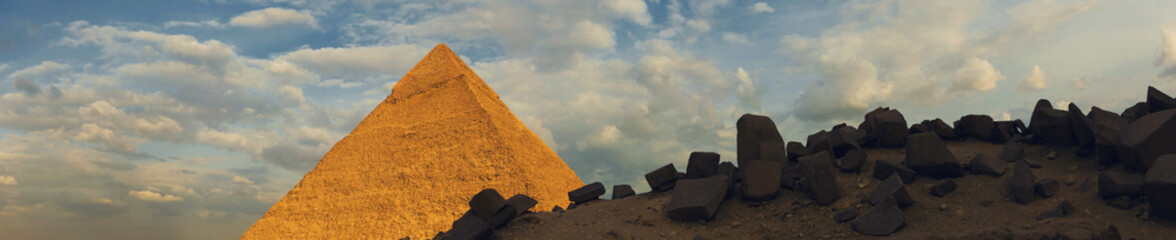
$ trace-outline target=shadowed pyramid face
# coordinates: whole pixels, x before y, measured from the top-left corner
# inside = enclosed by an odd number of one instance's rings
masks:
[[[467,210],[469,197],[485,188],[495,188],[505,196],[525,194],[539,201],[533,211],[544,211],[558,205],[567,206],[567,192],[584,185],[572,170],[544,143],[514,116],[493,91],[444,44],[439,44],[394,86],[393,92],[366,117],[351,133],[334,146],[311,172],[244,234],[244,238],[271,239],[299,239],[350,236],[390,239],[405,237],[426,238],[449,228],[451,223]]]

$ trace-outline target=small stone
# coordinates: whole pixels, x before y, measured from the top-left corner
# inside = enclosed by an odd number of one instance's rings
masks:
[[[877,186],[868,196],[869,203],[876,205],[880,203],[888,197],[894,199],[899,206],[904,207],[908,207],[914,204],[914,202],[898,174],[893,174]]]
[[[877,236],[888,236],[900,230],[905,224],[905,214],[899,206],[897,202],[891,197],[887,197],[872,209],[864,214],[851,221],[851,226],[854,231],[864,235]]]
[[[906,158],[905,165],[920,174],[937,178],[953,178],[962,176],[962,168],[955,156],[939,138],[935,133],[921,133],[912,135],[907,138],[906,149]]]
[[[879,180],[884,180],[894,174],[898,174],[903,183],[907,183],[908,184],[914,182],[918,175],[915,171],[886,160],[878,159],[875,163],[873,177]]]
[[[1069,174],[1065,180],[1064,180],[1063,184],[1067,186],[1071,186],[1077,182],[1077,177],[1073,174]]]
[[[720,160],[720,156],[718,153],[710,152],[692,152],[688,159],[688,165],[686,171],[686,178],[690,179],[711,177],[717,174],[718,167]]]
[[[1115,197],[1104,199],[1104,203],[1110,206],[1121,209],[1125,210],[1134,208],[1136,206],[1136,202],[1129,196],[1119,196]]]
[[[857,217],[858,215],[858,211],[854,208],[848,208],[837,212],[833,217],[836,223],[842,223],[847,222]]]
[[[943,197],[957,189],[957,185],[954,181],[949,179],[937,184],[930,189],[931,194],[937,197]]]
[[[1018,160],[1023,159],[1025,154],[1024,150],[1024,146],[1020,142],[1014,141],[1010,141],[1003,144],[1002,151],[999,159],[1008,162],[1014,162]]]
[[[650,187],[654,191],[666,191],[673,188],[674,184],[679,178],[678,173],[672,162],[645,175],[645,178]]]
[[[631,186],[626,184],[623,184],[619,185],[614,185],[612,197],[611,199],[623,199],[623,198],[635,195],[635,193]]]
[[[973,174],[982,174],[997,177],[1001,176],[1007,171],[1007,162],[998,159],[985,153],[979,153],[972,159],[971,166],[969,169]]]
[[[946,210],[948,208],[947,204],[942,204],[940,205],[939,205],[938,209],[941,211]]]
[[[1033,173],[1027,162],[1024,160],[1020,160],[1015,165],[1013,172],[1012,184],[1010,184],[1010,193],[1015,202],[1025,205],[1033,201],[1034,193],[1035,178]]]
[[[1035,193],[1043,198],[1049,198],[1055,195],[1060,187],[1059,181],[1052,179],[1042,179],[1036,183],[1034,187]]]
[[[992,200],[984,199],[986,200],[982,200],[979,202],[980,206],[986,207],[991,205],[993,202]]]
[[[1051,209],[1053,210],[1046,211],[1038,215],[1036,218],[1037,221],[1053,218],[1059,218],[1064,216],[1064,214],[1061,209]]]
[[[575,190],[569,192],[568,195],[569,199],[576,204],[580,204],[588,201],[595,200],[605,193],[605,189],[602,183],[598,182],[593,182]]]
[[[1057,158],[1057,152],[1052,150],[1048,153],[1047,153],[1045,157],[1050,160]]]

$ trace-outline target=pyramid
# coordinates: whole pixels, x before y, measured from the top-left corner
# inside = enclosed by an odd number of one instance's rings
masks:
[[[468,199],[484,188],[495,188],[506,197],[521,193],[533,197],[539,202],[531,211],[547,211],[558,205],[565,206],[569,203],[567,192],[584,185],[580,179],[548,146],[513,115],[493,90],[444,44],[439,44],[392,87],[393,92],[381,103],[347,136],[335,144],[310,172],[243,235],[242,239],[300,239],[355,238],[396,239],[408,236],[414,239],[428,238],[450,228],[452,222],[468,210]]]

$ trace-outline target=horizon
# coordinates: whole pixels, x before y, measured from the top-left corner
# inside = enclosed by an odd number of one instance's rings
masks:
[[[190,239],[237,238],[292,188],[338,142],[389,94],[393,85],[437,44],[446,44],[498,94],[513,114],[546,143],[586,183],[631,184],[637,192],[650,191],[642,175],[670,162],[682,170],[692,151],[718,152],[722,160],[735,162],[735,122],[744,112],[771,117],[785,141],[804,141],[808,135],[843,122],[856,127],[867,111],[883,106],[900,110],[909,124],[938,117],[949,123],[966,114],[986,114],[997,120],[1021,119],[1027,124],[1037,99],[1048,99],[1060,110],[1072,102],[1086,112],[1094,106],[1117,113],[1144,99],[1148,86],[1176,95],[1176,2],[1155,0],[1118,2],[1096,0],[968,1],[834,1],[826,3],[799,1],[665,0],[541,1],[358,1],[230,0],[142,3],[127,1],[0,1],[0,151],[0,223],[0,234],[17,239]]]

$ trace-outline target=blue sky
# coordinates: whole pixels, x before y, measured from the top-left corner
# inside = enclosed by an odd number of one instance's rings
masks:
[[[303,1],[299,0],[193,1],[50,1],[10,0],[0,4],[0,197],[0,235],[17,239],[203,239],[236,238],[292,187],[339,140],[384,98],[393,84],[437,43],[446,42],[489,84],[520,119],[558,153],[584,181],[631,185],[647,191],[642,174],[671,161],[682,168],[690,151],[714,151],[734,160],[735,120],[743,113],[765,114],[775,120],[786,140],[802,140],[808,134],[844,122],[856,125],[867,110],[883,106],[898,107],[910,122],[940,117],[950,122],[966,114],[988,114],[997,119],[1027,119],[1033,102],[1044,97],[1061,106],[1073,102],[1084,109],[1095,106],[1118,112],[1143,99],[1147,85],[1176,94],[1176,2],[1156,0],[1124,1],[1072,0],[992,1],[838,1],[636,0],[572,1]]]

